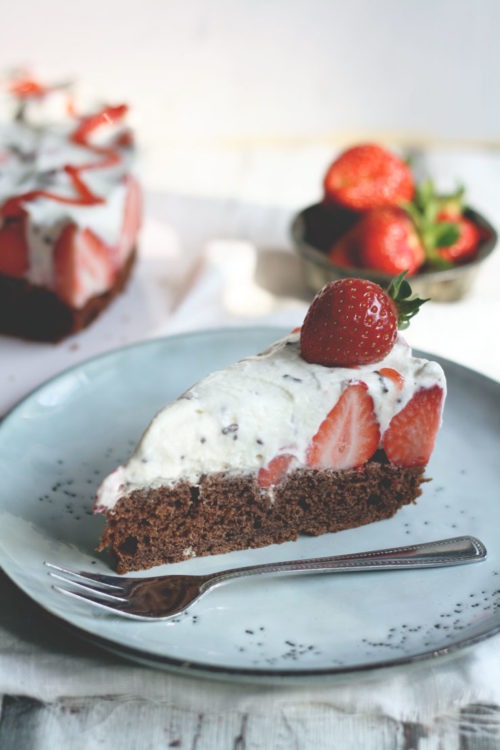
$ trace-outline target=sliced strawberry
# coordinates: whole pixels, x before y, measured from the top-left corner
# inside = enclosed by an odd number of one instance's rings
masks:
[[[382,377],[390,379],[395,385],[398,391],[401,391],[404,383],[404,378],[401,373],[394,369],[388,367],[384,367],[377,371]]]
[[[257,481],[260,487],[265,488],[277,484],[286,473],[294,456],[287,454],[279,454],[272,459],[267,466],[260,469],[257,476]]]
[[[28,247],[25,234],[25,224],[23,216],[13,220],[6,220],[0,231],[0,273],[15,278],[22,278],[28,269],[29,265]]]
[[[312,440],[307,452],[307,463],[311,468],[344,470],[363,465],[377,450],[380,439],[380,430],[374,411],[374,404],[365,384],[359,383],[347,387],[318,429]]]
[[[136,243],[138,233],[142,223],[142,216],[143,212],[142,201],[142,192],[138,182],[133,176],[128,175],[126,181],[126,186],[127,190],[124,208],[124,216],[122,228],[118,245],[118,264],[121,265],[129,255]]]
[[[434,447],[436,437],[441,421],[441,415],[444,395],[442,388],[436,385],[430,388],[418,390],[402,410],[393,417],[388,428],[383,437],[383,447],[390,462],[396,465],[407,467],[426,465]]]
[[[56,243],[54,251],[54,284],[56,294],[65,302],[73,308],[79,308],[86,302],[89,297],[102,293],[111,287],[115,277],[115,271],[112,259],[112,249],[108,246],[89,229],[81,229],[72,224],[68,224],[64,228]]]

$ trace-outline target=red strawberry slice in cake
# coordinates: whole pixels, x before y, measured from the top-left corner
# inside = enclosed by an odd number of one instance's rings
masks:
[[[118,264],[122,265],[133,249],[136,242],[138,233],[142,223],[142,193],[138,182],[133,176],[128,175],[126,179],[126,195],[124,213],[124,220],[118,244]]]
[[[377,449],[380,439],[379,425],[375,416],[373,400],[369,394],[365,383],[358,383],[347,387],[318,429],[308,449],[307,462],[310,468],[344,470],[360,466],[370,459]]]
[[[260,469],[257,475],[257,481],[260,487],[267,488],[277,484],[285,475],[293,459],[293,456],[289,454],[279,454],[272,459],[266,466]]]
[[[404,377],[398,371],[393,368],[387,367],[383,367],[378,371],[379,375],[383,377],[392,381],[398,391],[402,390],[404,383]]]
[[[65,226],[56,244],[54,252],[54,283],[57,296],[71,307],[78,308],[82,306],[88,297],[89,290],[94,294],[99,294],[105,292],[113,282],[116,274],[112,257],[112,249],[108,246],[89,229],[79,229],[73,224]]]
[[[25,220],[17,218],[15,220],[7,219],[0,230],[0,274],[15,278],[22,278],[28,269],[29,263],[28,247],[26,242],[25,233]]]
[[[390,462],[398,466],[409,467],[425,466],[430,458],[441,421],[441,416],[444,396],[442,388],[436,385],[430,388],[418,390],[404,408],[393,417],[388,428],[383,437],[383,447]]]

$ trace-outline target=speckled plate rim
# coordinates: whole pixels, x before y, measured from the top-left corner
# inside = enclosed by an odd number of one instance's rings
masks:
[[[369,664],[344,665],[340,667],[294,669],[230,667],[205,663],[201,661],[189,661],[166,655],[151,654],[146,648],[138,649],[117,640],[106,638],[74,622],[71,617],[56,612],[26,586],[9,564],[10,558],[0,539],[0,564],[7,577],[61,626],[85,640],[111,653],[140,664],[173,672],[193,676],[254,683],[277,684],[299,684],[304,681],[351,677],[376,673],[404,665],[411,665],[439,657],[444,659],[500,633],[500,612],[494,624],[472,635],[460,638],[439,648],[423,649],[415,654],[378,660]],[[57,381],[63,379],[93,362],[103,362],[126,350],[143,350],[148,347],[156,346],[163,341],[181,339],[194,342],[201,336],[215,337],[257,335],[267,336],[270,342],[286,334],[286,328],[262,327],[222,328],[182,333],[160,339],[156,338],[132,344],[98,355],[65,370],[36,388],[9,411],[0,422],[0,432],[8,420],[15,419],[19,409]],[[455,369],[467,374],[478,384],[484,383],[495,389],[500,400],[500,384],[484,375],[438,356],[419,351],[416,355],[435,358],[448,371]]]
[[[182,660],[167,656],[150,655],[146,650],[135,649],[117,641],[113,641],[88,631],[64,619],[39,602],[37,603],[46,613],[57,621],[58,625],[83,640],[115,655],[138,664],[186,676],[254,684],[285,685],[299,685],[305,682],[344,681],[391,671],[398,667],[418,665],[427,661],[438,659],[442,661],[453,659],[456,655],[500,633],[500,622],[493,628],[484,633],[458,641],[453,644],[438,649],[424,650],[420,653],[412,656],[381,660],[369,665],[364,664],[345,667],[330,667],[310,669],[287,670],[283,669],[243,668],[236,669],[200,662]],[[9,576],[8,571],[3,571]]]

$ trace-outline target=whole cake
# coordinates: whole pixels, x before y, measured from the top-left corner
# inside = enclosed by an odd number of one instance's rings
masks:
[[[131,130],[125,123],[127,106],[123,104],[94,108],[84,114],[75,111],[75,104],[67,86],[44,86],[32,78],[15,77],[3,93],[4,122],[0,126],[0,332],[37,340],[56,341],[87,326],[124,287],[134,263],[137,237],[141,222],[141,192],[134,172],[135,152]]]
[[[415,357],[396,327],[412,316],[422,301],[410,298],[406,280],[399,278],[391,291],[395,302],[377,285],[353,278],[329,283],[313,302],[301,327],[261,353],[207,376],[162,410],[150,424],[129,461],[108,476],[98,490],[94,511],[106,514],[106,525],[100,548],[110,547],[119,573],[183,559],[296,539],[299,534],[320,535],[392,517],[401,506],[416,501],[440,423],[446,386],[443,370],[437,363]]]

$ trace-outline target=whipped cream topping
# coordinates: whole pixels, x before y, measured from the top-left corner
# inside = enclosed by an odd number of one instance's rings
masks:
[[[257,472],[279,454],[285,453],[294,457],[289,470],[305,465],[307,449],[319,426],[336,403],[344,389],[355,382],[365,383],[372,398],[382,438],[393,416],[405,406],[417,390],[438,385],[446,391],[445,375],[438,363],[415,357],[403,337],[399,334],[391,353],[378,363],[356,368],[327,367],[308,363],[300,356],[300,333],[292,333],[259,354],[208,375],[157,414],[144,434],[130,460],[105,479],[97,493],[96,512],[112,509],[120,497],[142,488],[170,485],[183,480],[195,485],[203,474],[214,472],[233,474]],[[391,379],[380,374],[381,368],[392,368],[404,376],[401,388]]]
[[[136,172],[136,154],[129,137],[130,131],[123,121],[106,123],[105,119],[86,140],[75,142],[74,135],[82,121],[99,110],[83,117],[71,115],[60,106],[51,109],[49,103],[62,97],[60,91],[48,92],[46,96],[24,102],[23,117],[0,124],[0,227],[10,218],[3,211],[11,199],[28,194],[32,195],[19,203],[23,218],[24,234],[28,250],[28,267],[23,277],[32,284],[54,289],[54,245],[67,223],[83,229],[89,228],[109,248],[119,247],[127,197],[127,176]],[[80,172],[80,177],[92,195],[96,197],[96,203],[78,199],[74,181],[66,169],[68,165],[73,168],[101,162],[100,166]],[[91,279],[78,303],[80,307],[94,294],[105,290],[95,287]],[[113,153],[114,157],[106,163],[105,152]],[[53,199],[50,194],[60,196],[62,200]],[[0,111],[7,111],[4,105]]]

